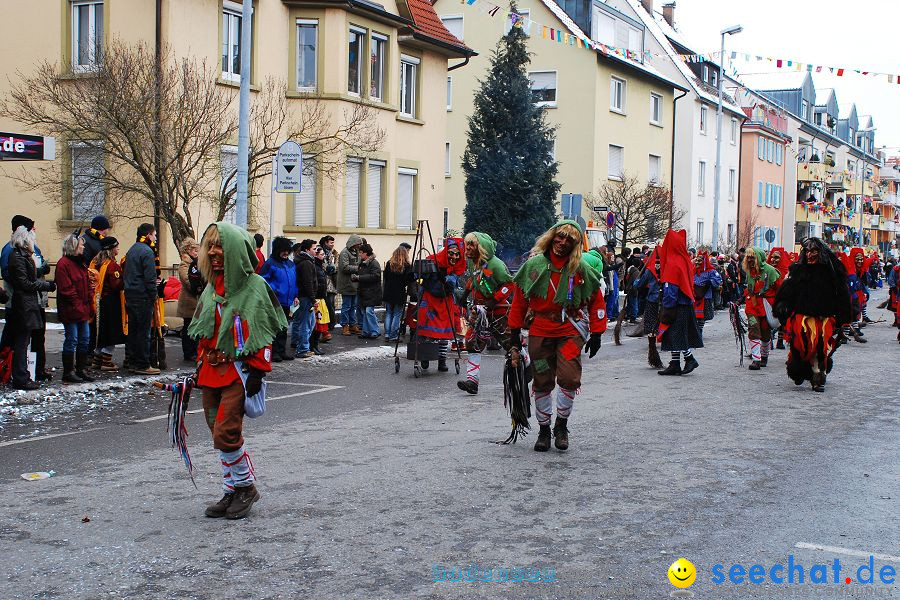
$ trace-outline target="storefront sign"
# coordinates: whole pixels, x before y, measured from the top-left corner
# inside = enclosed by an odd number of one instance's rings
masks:
[[[29,160],[55,160],[55,138],[14,133],[0,132],[0,160],[12,160],[16,161]]]

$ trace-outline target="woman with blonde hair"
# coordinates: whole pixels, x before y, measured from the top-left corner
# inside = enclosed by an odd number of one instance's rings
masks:
[[[95,291],[97,299],[96,323],[98,356],[100,361],[99,368],[102,372],[113,372],[118,370],[118,366],[112,361],[114,347],[125,342],[123,323],[123,294],[124,286],[123,271],[118,261],[119,243],[115,237],[104,237],[100,242],[100,250],[93,260],[92,265],[98,274]]]
[[[383,298],[385,306],[384,334],[387,342],[394,342],[398,341],[400,323],[403,317],[407,300],[409,286],[413,280],[413,273],[409,258],[409,251],[403,246],[397,246],[383,270]]]
[[[188,336],[188,331],[197,303],[198,298],[204,287],[205,283],[199,271],[198,262],[199,244],[191,237],[183,239],[180,247],[181,257],[181,263],[178,270],[178,275],[181,286],[181,291],[178,298],[177,309],[177,316],[182,318],[183,324],[181,331],[181,339],[184,361],[189,362],[195,361],[197,357],[197,343]]]

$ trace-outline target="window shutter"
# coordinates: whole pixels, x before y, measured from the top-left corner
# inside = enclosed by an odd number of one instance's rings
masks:
[[[610,144],[609,149],[609,171],[608,175],[611,177],[622,177],[624,169],[624,148]]]
[[[763,203],[763,182],[759,180],[758,184],[758,188],[757,205],[762,207]]]
[[[533,72],[528,75],[531,82],[531,89],[533,90],[556,89],[556,72]]]
[[[294,226],[316,226],[316,173],[315,158],[304,156],[303,161],[302,183],[301,192],[294,195]]]
[[[367,227],[372,228],[382,228],[381,213],[382,189],[383,172],[386,164],[382,162],[370,161],[367,176]]]
[[[649,181],[653,183],[659,183],[661,176],[660,172],[661,170],[661,157],[653,155],[650,155],[649,160]]]
[[[360,190],[361,160],[357,159],[348,159],[346,167],[346,175],[344,201],[344,227],[350,227],[354,228],[359,227],[359,210]]]
[[[398,174],[397,199],[397,223],[396,225],[398,229],[412,229],[414,186],[417,171],[410,169],[401,169]]]

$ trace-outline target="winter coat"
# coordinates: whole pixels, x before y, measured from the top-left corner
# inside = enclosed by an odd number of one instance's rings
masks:
[[[52,282],[38,280],[37,271],[32,254],[19,248],[14,248],[9,256],[8,271],[8,281],[12,290],[12,296],[10,312],[7,321],[7,327],[13,325],[23,330],[43,329],[44,323],[41,314],[41,307],[40,292],[54,292],[56,285]]]
[[[350,249],[354,246],[362,244],[362,237],[351,233],[346,243],[346,247],[340,252],[336,277],[336,287],[337,293],[348,295],[353,295],[357,294],[358,288],[357,282],[352,281],[351,276],[357,273],[359,261],[358,254]]]
[[[136,242],[128,251],[125,258],[124,273],[124,287],[126,298],[130,296],[147,298],[154,302],[158,296],[155,254],[148,244],[141,242]]]
[[[184,318],[192,318],[196,308],[199,292],[202,292],[202,286],[198,289],[198,280],[203,281],[199,271],[196,259],[194,259],[188,254],[181,254],[181,263],[178,270],[178,275],[181,286],[177,304],[177,316]]]
[[[101,239],[97,236],[93,235],[89,229],[81,236],[84,243],[84,248],[82,258],[85,264],[90,264],[96,256],[101,250]]]
[[[358,293],[360,306],[364,308],[377,306],[382,303],[382,276],[380,264],[373,256],[367,260],[359,263],[358,274],[359,280]]]
[[[297,297],[313,300],[317,297],[318,285],[314,258],[305,252],[301,252],[298,257],[294,259],[298,290]]]
[[[411,265],[405,265],[402,271],[398,272],[393,270],[389,261],[384,267],[383,276],[383,299],[386,304],[400,305],[405,304],[408,293],[408,289],[414,278],[412,267]]]
[[[722,285],[722,279],[717,270],[713,269],[700,273],[695,273],[694,278],[694,291],[695,299],[701,296],[707,300],[713,300],[714,290]]]
[[[293,303],[294,299],[298,297],[297,274],[297,269],[293,262],[289,259],[282,259],[276,256],[271,256],[265,262],[259,274],[269,285],[274,292],[281,306],[286,307],[290,307]]]
[[[63,323],[80,323],[90,321],[93,317],[93,291],[87,268],[80,257],[62,256],[56,265],[55,280],[57,287],[57,305],[59,320]]]
[[[326,261],[317,258],[314,261],[316,277],[316,290],[315,299],[325,299],[328,292],[329,279],[325,270]]]
[[[327,278],[327,287],[326,294],[332,294],[337,293],[336,281],[337,267],[339,258],[338,253],[334,250],[328,251],[326,248],[326,255],[322,266]]]

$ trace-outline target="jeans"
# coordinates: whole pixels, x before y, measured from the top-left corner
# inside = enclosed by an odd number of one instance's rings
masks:
[[[380,334],[379,324],[375,312],[375,306],[368,306],[363,309],[362,335],[372,337],[378,337]]]
[[[89,320],[84,322],[64,323],[64,339],[62,349],[63,354],[72,354],[77,353],[81,354],[88,353],[90,348],[90,329]]]
[[[638,313],[638,301],[637,296],[634,295],[630,296],[626,296],[626,317],[630,320],[636,320]]]
[[[399,334],[399,329],[400,323],[404,315],[405,304],[385,304],[385,314],[384,329],[385,337],[390,340],[396,339]]]
[[[156,299],[142,296],[126,296],[126,310],[128,317],[128,334],[126,342],[130,365],[134,369],[141,370],[149,367],[150,347],[150,331],[154,306]]]
[[[313,300],[308,298],[299,298],[299,308],[295,311],[291,327],[291,344],[296,343],[296,356],[310,351],[310,338],[315,322],[315,312],[310,310],[313,305]]]
[[[354,295],[342,294],[342,302],[340,322],[342,327],[352,326],[356,326],[360,324],[358,296]]]

